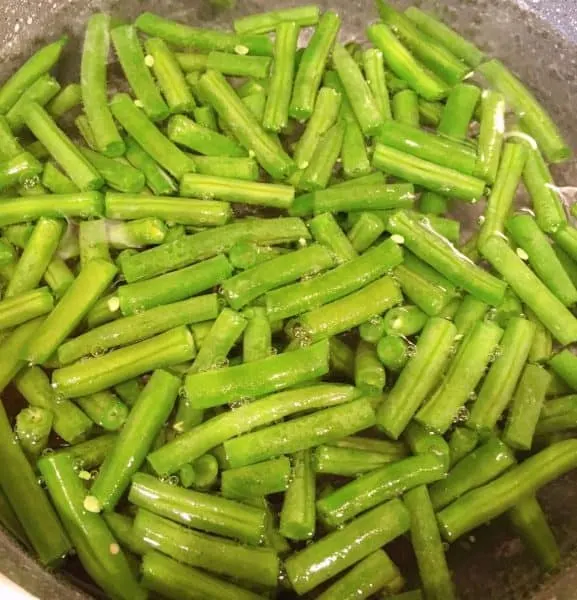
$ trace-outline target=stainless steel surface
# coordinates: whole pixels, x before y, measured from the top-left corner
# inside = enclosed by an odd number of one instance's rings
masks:
[[[577,0],[417,0],[410,3],[436,11],[491,54],[502,59],[533,88],[563,129],[573,147],[577,150],[577,120],[573,117],[577,93]],[[517,539],[511,536],[506,524],[499,520],[454,545],[449,552],[450,560],[463,599],[477,600],[533,598],[537,600],[577,600],[577,477],[570,476],[551,484],[542,492],[541,498],[565,557],[563,570],[543,580],[534,564]],[[109,10],[116,15],[130,18],[145,10],[150,10],[191,23],[201,22],[209,26],[224,27],[237,15],[298,3],[290,0],[239,0],[237,10],[216,14],[205,0],[179,1],[121,0],[99,1],[57,0],[1,0],[0,9],[1,81],[39,45],[65,31],[74,35],[60,72],[64,79],[71,80],[77,74],[79,59],[79,41],[86,16],[95,10]],[[87,596],[60,576],[55,576],[41,568],[10,539],[0,531],[0,571],[43,600],[78,600]],[[319,4],[341,11],[345,24],[341,39],[363,38],[364,25],[377,18],[371,0],[322,0]],[[574,164],[557,171],[559,185],[565,185],[576,181]],[[402,542],[394,549],[397,558],[403,565],[412,563],[409,547]],[[410,4],[404,0],[396,3],[402,7]]]

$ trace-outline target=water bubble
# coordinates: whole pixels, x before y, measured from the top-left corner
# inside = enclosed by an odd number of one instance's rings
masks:
[[[172,475],[168,477],[167,482],[169,485],[176,486],[179,484],[179,477],[175,475]]]
[[[100,346],[96,346],[91,349],[90,354],[93,358],[96,358],[102,356],[106,353],[106,349]]]

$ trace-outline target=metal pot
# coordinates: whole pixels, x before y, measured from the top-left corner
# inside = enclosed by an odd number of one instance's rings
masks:
[[[562,128],[573,148],[577,149],[577,120],[573,117],[577,93],[577,0],[396,0],[396,4],[403,8],[411,3],[436,11],[459,31],[472,39],[491,54],[503,60],[527,83],[533,88]],[[547,486],[539,496],[548,515],[565,559],[562,571],[544,579],[529,555],[509,530],[505,521],[500,519],[453,545],[449,553],[449,564],[454,570],[461,598],[475,600],[533,598],[537,600],[573,600],[577,598],[577,512],[574,508],[577,500],[577,476],[568,476]],[[80,42],[85,21],[90,13],[103,9],[123,18],[133,18],[142,11],[148,10],[193,24],[202,23],[209,27],[226,26],[236,16],[273,8],[267,0],[239,0],[237,9],[219,14],[204,0],[192,3],[175,0],[152,1],[148,0],[109,0],[82,2],[75,0],[4,0],[0,5],[0,46],[2,50],[0,81],[4,80],[29,54],[43,43],[66,31],[72,35],[73,40],[61,65],[61,80],[72,80],[78,76]],[[45,570],[8,536],[0,530],[0,571],[40,599],[79,600],[99,592],[74,574],[55,575]],[[338,10],[345,20],[341,39],[363,38],[365,25],[377,18],[371,0],[321,0],[318,4]],[[575,163],[555,172],[560,186],[577,181]],[[411,563],[410,549],[402,544],[394,550],[402,568],[404,562]],[[295,4],[294,0],[275,0],[274,5],[279,7]]]

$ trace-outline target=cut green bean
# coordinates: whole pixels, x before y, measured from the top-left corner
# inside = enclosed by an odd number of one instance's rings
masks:
[[[327,11],[320,17],[317,27],[304,52],[295,77],[292,97],[289,109],[290,117],[301,120],[306,120],[313,114],[318,90],[329,55],[332,49],[339,31],[341,22],[340,18],[335,12]]]
[[[502,338],[497,358],[491,366],[472,409],[468,426],[483,432],[491,431],[499,418],[511,400],[522,370],[530,351],[535,331],[535,325],[530,321],[514,317],[509,323]]]
[[[549,115],[530,92],[500,61],[493,59],[480,66],[478,70],[489,82],[492,86],[503,94],[516,113],[522,125],[538,144],[546,159],[552,163],[562,162],[570,158],[571,150],[563,138],[557,127]]]
[[[226,412],[200,425],[191,431],[176,438],[160,449],[149,454],[148,461],[157,474],[169,474],[177,471],[179,467],[196,459],[228,439],[273,422],[296,412],[332,406],[354,399],[359,394],[352,386],[334,384],[322,384],[317,386],[305,387],[272,395],[242,406],[230,412]]]
[[[157,218],[152,217],[130,221],[107,221],[107,235],[110,245],[114,248],[126,249],[127,248],[138,248],[149,245],[154,245],[163,243],[167,232],[167,228],[164,222]],[[118,262],[122,265],[122,259]]]
[[[301,595],[311,590],[330,578],[362,559],[408,530],[410,525],[410,519],[408,511],[400,500],[396,499],[375,508],[354,520],[344,527],[331,533],[297,553],[290,556],[285,563],[289,579],[297,593]]]
[[[463,299],[453,319],[458,332],[460,335],[464,336],[468,334],[477,321],[485,320],[484,319],[490,307],[484,302],[471,295],[467,294]]]
[[[533,554],[544,571],[550,571],[557,567],[561,559],[559,549],[553,533],[547,521],[546,517],[535,496],[531,495],[521,501],[508,511],[507,515],[514,529],[521,538],[524,544]]]
[[[44,108],[33,102],[27,106],[24,116],[25,123],[32,133],[47,149],[50,154],[75,184],[83,191],[99,189],[104,183],[103,179],[94,167],[87,161],[65,133],[59,128]]]
[[[125,156],[129,163],[144,174],[147,186],[157,195],[165,195],[174,194],[177,190],[177,186],[171,178],[156,162],[148,153],[144,151],[138,143],[132,138],[128,137],[126,141],[126,152]]]
[[[11,535],[23,545],[27,548],[30,548],[30,544],[27,539],[25,532],[7,498],[3,491],[0,488],[0,524],[5,531]]]
[[[321,213],[309,221],[309,227],[313,236],[316,241],[330,249],[334,255],[338,263],[344,263],[356,257],[357,253],[333,216],[329,213]]]
[[[38,182],[37,176],[41,173],[42,168],[37,159],[27,152],[23,152],[8,160],[0,163],[0,190],[4,190],[16,185],[21,185],[30,187],[34,187]]]
[[[384,0],[378,0],[377,9],[382,20],[406,46],[412,54],[441,79],[451,85],[457,84],[470,73],[470,69],[442,44],[422,32],[403,14],[398,12]]]
[[[228,127],[242,146],[253,153],[259,163],[273,178],[282,179],[290,175],[294,169],[294,164],[291,158],[271,139],[258,122],[256,118],[243,103],[223,75],[215,71],[210,70],[200,77],[199,88]]]
[[[171,114],[180,113],[188,113],[192,112],[196,105],[196,103],[175,56],[169,48],[165,41],[159,38],[151,38],[145,41],[145,48],[147,55],[144,60],[152,63],[152,69],[168,106]],[[152,57],[151,61],[148,57]]]
[[[259,177],[258,165],[254,159],[241,157],[237,158],[231,157],[194,156],[192,159],[196,167],[197,172],[203,175],[240,179],[250,181],[257,181]]]
[[[530,265],[541,280],[557,297],[566,306],[570,306],[577,302],[577,290],[551,247],[547,238],[535,221],[530,215],[521,214],[513,217],[507,222],[507,229],[516,244],[527,253]]]
[[[574,370],[577,360],[570,350],[562,350],[548,361],[549,365],[557,375],[563,379],[572,389],[577,389],[577,378]]]
[[[199,490],[205,491],[215,486],[219,475],[219,466],[217,458],[211,454],[207,454],[182,467],[179,471],[179,477],[182,485],[188,488],[193,487]]]
[[[421,98],[418,102],[419,119],[424,125],[437,128],[441,120],[442,114],[445,106],[440,102],[430,102]]]
[[[163,368],[190,360],[195,352],[192,336],[185,327],[179,327],[139,343],[109,353],[100,357],[97,357],[56,370],[53,374],[53,384],[58,393],[66,397],[76,397],[97,392],[157,368]]]
[[[323,190],[318,190],[312,193],[297,197],[289,210],[290,214],[301,216],[312,212],[319,214],[330,212],[383,211],[393,209],[411,209],[415,200],[414,187],[410,184],[383,184],[366,184],[350,187],[332,186]]]
[[[434,17],[422,11],[416,7],[412,6],[405,11],[405,15],[412,21],[426,34],[445,47],[457,57],[473,68],[477,67],[485,60],[485,55],[473,44],[461,36],[452,29]]]
[[[430,489],[431,499],[434,509],[439,511],[469,491],[479,487],[493,480],[516,463],[514,452],[498,438],[491,438],[486,442],[460,460],[457,465],[453,466],[446,478],[433,484]]]
[[[428,490],[426,486],[419,486],[407,492],[403,498],[411,518],[411,541],[416,557],[421,581],[427,598],[442,600],[450,600],[456,597],[446,560],[445,553],[435,516],[434,508]]]
[[[196,152],[210,156],[241,157],[246,156],[246,151],[238,144],[228,137],[194,123],[192,120],[182,115],[175,115],[168,121],[167,133],[170,140]]]
[[[397,284],[392,278],[385,276],[348,295],[305,313],[299,319],[293,330],[293,337],[301,336],[314,342],[320,339],[341,333],[362,323],[401,302],[401,294]]]
[[[534,493],[542,486],[575,468],[577,453],[577,440],[567,440],[553,444],[527,459],[492,482],[469,492],[437,514],[439,525],[444,538],[450,542],[478,526],[510,509],[525,497]]]
[[[146,593],[138,584],[125,555],[117,545],[116,541],[102,517],[86,510],[84,506],[85,489],[81,480],[76,472],[71,458],[65,454],[54,454],[40,459],[38,466],[58,512],[61,516],[83,566],[95,581],[111,596],[123,599],[133,598],[139,600],[146,598]]]
[[[84,356],[101,354],[112,348],[138,342],[178,326],[210,319],[216,318],[219,309],[216,294],[211,294],[160,306],[104,324],[64,343],[58,349],[59,362],[63,366],[69,364]]]
[[[82,221],[79,225],[78,237],[80,249],[80,259],[81,267],[85,267],[90,260],[97,259],[111,261],[108,245],[106,222],[102,219],[88,221]]]
[[[138,193],[144,188],[146,181],[144,174],[129,164],[104,156],[88,148],[81,147],[80,151],[82,154],[104,179],[107,185],[120,192],[133,193]]]
[[[487,240],[480,249],[481,253],[501,275],[519,297],[535,314],[559,342],[565,345],[577,341],[577,320],[529,268],[524,263],[510,247],[504,239],[494,236]]]
[[[443,437],[427,429],[415,421],[411,421],[404,432],[404,438],[412,453],[418,456],[433,454],[444,465],[445,469],[448,469],[450,459],[449,454],[449,446]]]
[[[392,114],[395,121],[413,127],[419,127],[419,118],[418,95],[412,90],[406,89],[396,93],[392,99]]]
[[[313,459],[315,471],[318,473],[348,477],[356,477],[367,472],[376,470],[386,464],[394,462],[403,457],[403,453],[395,450],[389,454],[351,447],[342,447],[326,445],[322,445],[317,447],[314,451]]]
[[[274,60],[263,119],[263,126],[267,131],[279,132],[287,127],[289,115],[289,108],[293,86],[295,66],[295,56],[297,48],[298,37],[300,28],[298,24],[292,21],[282,21],[276,29]]]
[[[98,13],[91,16],[87,21],[81,61],[81,71],[80,75],[82,104],[89,126],[93,133],[96,148],[106,156],[111,157],[118,157],[124,153],[125,145],[117,129],[108,106],[107,89],[107,63],[110,45],[110,17],[102,13]]]
[[[342,149],[345,132],[345,124],[338,120],[320,139],[308,165],[303,172],[299,182],[299,188],[309,191],[316,190],[321,190],[327,187],[329,181],[335,164]]]
[[[336,337],[331,337],[329,340],[329,348],[330,352],[329,356],[331,369],[345,376],[350,380],[354,380],[354,352],[347,344]]]
[[[99,507],[103,510],[112,510],[129,484],[131,478],[143,462],[154,438],[168,417],[175,402],[180,384],[180,379],[165,371],[157,370],[153,374],[131,411],[112,451],[101,466],[99,474],[89,493],[97,500]]]
[[[32,102],[37,102],[40,106],[44,106],[60,91],[60,85],[51,75],[43,75],[28,88],[24,92],[11,109],[5,115],[6,121],[14,134],[18,134],[23,129],[24,123],[24,115],[28,105]]]
[[[0,161],[6,161],[14,158],[25,151],[24,149],[20,144],[18,140],[11,130],[4,115],[0,115]]]
[[[0,404],[0,452],[4,465],[0,473],[0,485],[23,528],[42,565],[57,565],[71,549],[70,543],[44,491],[38,482],[37,477],[19,445],[14,442],[14,435],[3,405]]]
[[[457,251],[452,244],[429,229],[420,221],[406,212],[399,211],[388,220],[387,228],[391,233],[403,238],[403,243],[420,258],[425,261],[449,279],[452,283],[461,287],[479,299],[493,305],[499,305],[503,300],[506,287],[505,283],[483,270]]]
[[[363,66],[367,82],[369,86],[382,118],[385,121],[391,119],[392,115],[388,89],[385,74],[383,56],[381,51],[377,49],[371,48],[363,51]]]
[[[444,433],[450,426],[459,408],[464,405],[482,377],[495,349],[503,334],[503,330],[490,322],[478,322],[460,345],[458,352],[450,365],[447,373],[434,395],[417,413],[416,418],[423,425],[439,433]]]
[[[444,136],[434,134],[410,125],[391,120],[384,123],[379,132],[378,137],[379,141],[386,146],[447,168],[451,168],[467,175],[473,175],[477,159],[475,151],[468,146]]]
[[[74,123],[80,135],[87,146],[94,151],[98,150],[95,138],[87,118],[84,114],[80,114],[74,121]]]
[[[449,444],[450,470],[451,469],[476,448],[479,441],[479,437],[476,431],[461,426],[455,428],[450,436],[448,444]]]
[[[180,187],[180,196],[203,198],[210,198],[232,202],[241,202],[247,204],[273,207],[278,208],[290,208],[294,197],[294,188],[287,185],[255,182],[236,179],[189,173],[182,177]]]
[[[110,104],[112,113],[132,138],[162,167],[175,177],[179,179],[184,173],[194,171],[194,163],[169,140],[158,129],[132,101],[126,93],[115,94]]]
[[[358,220],[348,233],[348,237],[355,251],[361,253],[370,247],[380,236],[384,231],[384,224],[380,218],[372,213],[368,212],[364,212],[359,215]]]
[[[183,200],[169,197],[157,196],[107,193],[105,197],[105,209],[107,218],[125,220],[156,217],[168,222],[205,226],[216,226],[223,225],[231,219],[232,213],[228,203],[197,199]]]
[[[47,110],[54,119],[58,119],[65,115],[69,111],[79,106],[82,102],[82,95],[80,83],[69,83],[48,103]]]
[[[332,60],[344,88],[352,109],[365,136],[374,135],[384,121],[368,83],[364,78],[358,65],[342,45],[336,44],[333,50]]]
[[[6,298],[29,292],[37,287],[45,272],[58,246],[64,227],[64,222],[52,219],[41,218],[36,224],[20,258],[17,262],[12,276],[5,293]]]
[[[315,104],[315,109],[307,123],[304,132],[296,144],[293,156],[298,169],[303,170],[307,168],[314,154],[320,139],[336,121],[341,103],[341,96],[339,92],[329,87],[321,87],[318,93]]]
[[[184,25],[148,12],[144,12],[139,15],[135,22],[136,27],[148,35],[158,37],[178,47],[194,48],[207,52],[214,50],[233,53],[233,52],[253,54],[263,56],[271,56],[273,52],[273,45],[270,39],[265,35],[239,34]]]
[[[403,583],[402,577],[397,567],[383,550],[377,550],[359,562],[345,575],[320,595],[318,600],[362,600],[371,596],[384,588],[387,592],[391,591],[391,586],[396,587],[399,580]]]
[[[292,540],[307,540],[313,537],[315,530],[315,475],[312,467],[310,451],[304,450],[293,455],[293,475],[286,491],[280,517],[280,534]]]
[[[402,288],[404,294],[424,312],[430,316],[441,316],[442,311],[454,300],[457,293],[456,287],[436,271],[409,252],[404,252],[404,263],[396,267],[394,273]]]
[[[23,355],[31,364],[42,364],[52,356],[62,342],[75,328],[111,282],[116,273],[116,268],[108,262],[99,260],[93,260],[85,267],[57,305],[38,330],[33,341],[29,344]]]
[[[264,12],[235,19],[233,24],[235,31],[239,34],[245,34],[250,33],[254,34],[267,33],[276,29],[282,22],[293,21],[301,27],[316,25],[319,19],[319,7],[316,5],[304,5],[299,7],[290,8],[269,12]]]
[[[538,149],[530,148],[523,173],[523,181],[531,197],[533,207],[539,227],[546,233],[555,233],[568,223],[559,189],[555,185],[550,170]]]
[[[386,65],[401,79],[407,82],[410,88],[427,100],[434,101],[441,99],[448,93],[447,84],[420,64],[396,37],[391,29],[383,23],[370,25],[367,29],[367,37],[383,54]]]
[[[175,600],[194,600],[201,597],[207,600],[261,600],[261,596],[220,579],[215,578],[200,570],[182,564],[168,557],[156,552],[147,552],[144,556],[142,562],[142,586],[167,598]]]
[[[231,466],[236,467],[252,464],[278,455],[307,449],[356,432],[367,428],[374,424],[374,413],[368,400],[360,399],[344,405],[327,409],[255,432],[244,435],[224,443],[225,452]]]
[[[384,335],[379,341],[376,349],[379,360],[388,370],[395,371],[400,371],[406,364],[410,357],[409,346],[405,340],[397,335]]]
[[[482,93],[481,102],[481,109],[480,128],[478,144],[478,162],[474,174],[491,184],[495,182],[499,166],[505,131],[505,111],[506,105],[504,96],[500,93],[492,90],[486,90]]]
[[[366,394],[371,395],[375,395],[382,392],[386,381],[386,375],[375,346],[361,340],[358,345],[355,356],[355,385]]]
[[[384,326],[384,331],[387,335],[410,336],[414,335],[423,329],[427,322],[428,316],[416,306],[407,305],[390,309],[385,315],[383,324]]]
[[[76,401],[80,406],[86,415],[97,425],[107,431],[117,431],[125,424],[128,413],[128,408],[112,392],[106,391],[102,391],[89,396],[76,399]]]
[[[272,350],[271,337],[272,337],[271,326],[267,316],[266,311],[263,307],[256,307],[245,310],[245,316],[249,319],[243,337],[243,362],[247,363],[266,358],[272,354]]]
[[[112,29],[110,35],[115,51],[127,80],[145,114],[153,121],[160,121],[166,118],[170,111],[154,81],[149,69],[145,63],[145,56],[137,36],[136,28],[131,25],[122,25]]]
[[[35,461],[46,448],[48,444],[48,440],[53,424],[53,415],[51,411],[47,409],[38,407],[29,407],[20,411],[16,417],[15,426],[15,433],[22,448],[31,461]]]
[[[54,299],[49,291],[47,287],[38,288],[19,294],[13,294],[11,298],[6,298],[0,302],[0,329],[4,330],[21,324],[25,322],[48,313],[51,311],[54,305]]]
[[[318,277],[273,291],[266,294],[266,305],[269,318],[274,319],[289,317],[333,301],[355,292],[383,275],[402,261],[403,256],[400,248],[392,242],[387,240],[358,257]],[[368,316],[380,313],[376,311]]]
[[[92,427],[92,422],[78,407],[68,400],[57,398],[46,374],[38,367],[30,367],[17,375],[14,382],[19,392],[31,406],[45,409],[50,411],[54,414],[53,429],[66,443],[75,444],[84,439]]]
[[[56,41],[43,47],[30,57],[0,88],[0,114],[6,114],[14,105],[26,90],[37,81],[40,77],[49,72],[54,65],[58,62],[62,51],[68,41],[68,36],[63,36]]]
[[[341,487],[331,494],[317,501],[317,510],[322,521],[331,526],[337,527],[364,511],[402,494],[408,490],[414,487],[431,483],[445,477],[446,469],[442,462],[436,456],[429,454],[424,455],[406,458],[384,466],[376,470],[363,475]]]
[[[303,349],[228,368],[188,375],[185,382],[189,403],[194,408],[205,408],[225,404],[240,398],[260,396],[322,375],[328,372],[328,342],[323,341]],[[258,374],[258,378],[253,375]]]
[[[236,275],[222,284],[222,293],[232,307],[238,309],[270,290],[290,283],[301,277],[315,274],[333,265],[333,259],[331,253],[322,245],[312,245],[289,254],[279,256]]]
[[[271,494],[285,491],[288,487],[291,477],[291,464],[288,458],[283,456],[278,458],[238,468],[229,469],[222,472],[221,479],[221,493],[226,498],[246,499],[257,498]]]
[[[186,73],[206,70],[208,59],[208,54],[199,54],[184,52],[176,52],[174,55],[180,68]]]
[[[270,587],[276,587],[280,561],[275,552],[268,548],[258,548],[238,543],[218,537],[197,532],[172,522],[143,509],[139,509],[134,522],[134,530],[137,535],[153,548],[188,565],[200,567],[209,571],[238,579]]]
[[[78,187],[52,163],[46,163],[42,175],[42,185],[54,194],[63,194],[74,193],[79,191]]]
[[[154,307],[184,300],[221,283],[232,275],[232,267],[228,261],[223,255],[219,256],[186,268],[148,280],[119,287],[117,291],[121,311],[124,316],[134,315]]]
[[[112,449],[116,441],[117,435],[114,433],[108,433],[74,445],[63,448],[55,452],[58,454],[64,453],[70,457],[76,470],[80,471],[93,469],[99,467]]]
[[[484,215],[484,220],[478,238],[478,243],[481,247],[489,237],[496,234],[503,234],[506,221],[512,208],[527,156],[527,150],[524,145],[515,143],[506,143],[503,148],[502,156],[499,163],[499,169],[496,173],[496,178],[490,194],[488,200]]]

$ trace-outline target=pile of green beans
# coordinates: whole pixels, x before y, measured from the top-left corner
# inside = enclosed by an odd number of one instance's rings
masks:
[[[367,44],[342,39],[340,15],[308,5],[236,18],[231,31],[203,29],[144,12],[131,24],[98,12],[88,19],[82,45],[79,80],[62,87],[53,74],[68,41],[65,36],[38,50],[0,88],[0,409],[0,524],[48,567],[64,567],[73,554],[105,596],[118,599],[254,600],[279,597],[354,600],[389,597],[452,600],[458,596],[443,547],[502,514],[545,572],[556,568],[562,557],[536,492],[577,465],[577,280],[577,234],[549,168],[570,158],[572,152],[544,108],[510,71],[434,17],[413,7],[401,13],[384,0],[376,0],[380,20],[366,28]],[[484,208],[473,235],[465,240],[452,207],[470,203]],[[409,537],[418,574],[400,571],[392,540]],[[122,93],[109,91],[109,55],[127,80]],[[515,209],[521,181],[531,199],[531,211]],[[234,3],[210,0],[222,9]],[[419,586],[407,591],[405,577]]]

